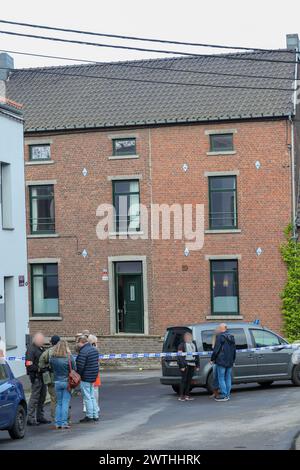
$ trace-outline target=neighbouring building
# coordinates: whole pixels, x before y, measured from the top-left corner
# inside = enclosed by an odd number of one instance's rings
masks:
[[[25,192],[24,171],[24,153],[23,120],[21,106],[1,96],[0,101],[0,336],[2,344],[2,352],[7,355],[21,357],[25,354],[25,339],[28,332],[28,292],[26,232]],[[25,373],[23,360],[10,362],[10,364],[15,374],[19,376]],[[0,81],[4,80],[6,71],[1,70],[3,58],[0,54]]]
[[[280,293],[286,280],[286,270],[279,251],[284,229],[295,218],[298,187],[296,95],[293,91],[298,72],[298,55],[290,43],[298,36],[289,36],[287,50],[252,52],[201,57],[196,56],[127,62],[12,70],[7,83],[9,97],[24,103],[28,258],[30,285],[30,332],[42,330],[49,335],[56,333],[69,337],[87,328],[101,337],[101,350],[108,352],[153,351],[160,349],[162,336],[169,325],[216,320],[259,320],[265,325],[278,331],[282,329]],[[205,235],[203,249],[187,251],[185,240],[171,238],[167,240],[146,238],[142,229],[137,231],[137,240],[125,239],[126,232],[141,228],[140,214],[135,207],[140,202],[149,208],[154,204],[205,204]],[[100,219],[96,209],[103,203],[112,203],[116,209],[115,225],[107,240],[97,239],[96,228]],[[120,210],[121,200],[126,201],[129,216],[124,219]]]

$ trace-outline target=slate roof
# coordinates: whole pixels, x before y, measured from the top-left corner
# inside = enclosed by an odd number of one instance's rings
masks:
[[[277,63],[272,60],[295,61],[295,51],[274,51],[219,55],[206,57],[186,56],[126,62],[116,62],[91,65],[74,65],[15,70],[11,72],[7,85],[8,97],[24,104],[25,131],[40,131],[60,129],[147,125],[182,122],[194,122],[248,118],[286,116],[293,113],[293,98],[291,90],[293,85],[295,65],[291,63]],[[125,79],[187,83],[191,85],[180,85],[131,81]],[[284,88],[288,90],[283,90],[230,88],[230,86]],[[219,74],[243,74],[250,77],[227,76]],[[258,75],[262,76],[287,78],[283,80],[276,78],[254,78]],[[212,74],[201,74],[197,72],[212,72]],[[191,83],[211,86],[195,86]],[[121,80],[110,80],[111,76]],[[177,70],[188,70],[188,73]]]

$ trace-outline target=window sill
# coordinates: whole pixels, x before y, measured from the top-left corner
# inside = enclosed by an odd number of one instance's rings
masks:
[[[32,316],[28,318],[30,319],[28,320],[33,321],[62,321],[63,319],[62,317],[58,316]]]
[[[27,235],[27,238],[57,238],[59,237],[59,234],[55,233],[51,234],[51,233],[47,234],[33,234]]]
[[[206,231],[205,229],[205,234],[215,234],[222,233],[220,234],[231,233],[241,233],[241,229],[207,229]]]
[[[16,229],[13,227],[2,227],[2,230],[5,231],[12,231]]]
[[[18,346],[16,345],[7,345],[6,347],[6,351],[10,351],[16,349],[17,349]]]
[[[235,155],[237,152],[233,150],[231,151],[212,151],[206,152],[206,155],[210,156],[223,155]]]
[[[243,320],[244,317],[241,315],[227,314],[229,315],[224,314],[222,315],[207,315],[206,318],[208,320]]]
[[[29,165],[39,165],[52,164],[56,163],[52,160],[42,160],[38,161],[27,161],[26,160],[25,165],[31,166]]]
[[[139,155],[133,154],[135,155],[119,155],[113,156],[113,155],[108,157],[109,160],[113,160],[128,159],[135,159],[139,158]]]

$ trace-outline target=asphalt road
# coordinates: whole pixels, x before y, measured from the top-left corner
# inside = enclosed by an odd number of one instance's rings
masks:
[[[6,449],[184,449],[289,449],[294,437],[300,429],[300,408],[299,403],[300,389],[292,386],[289,382],[278,383],[266,390],[255,384],[234,387],[231,401],[224,403],[218,403],[210,399],[205,391],[200,389],[193,393],[195,400],[191,402],[179,402],[170,387],[159,385],[159,371],[114,372],[101,374],[103,385],[100,392],[101,418],[100,423],[84,424],[77,423],[82,416],[80,396],[72,399],[72,418],[73,424],[71,430],[61,431],[52,430],[48,424],[34,428],[28,428],[26,437],[20,441],[11,441],[6,432],[0,432],[0,451]]]

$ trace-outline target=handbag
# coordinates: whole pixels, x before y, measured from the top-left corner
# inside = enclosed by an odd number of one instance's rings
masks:
[[[72,367],[72,365],[70,357],[70,355],[68,359],[69,365],[69,370],[70,370],[68,378],[68,389],[74,389],[79,385],[81,381],[81,377],[80,376]]]

